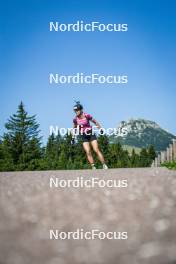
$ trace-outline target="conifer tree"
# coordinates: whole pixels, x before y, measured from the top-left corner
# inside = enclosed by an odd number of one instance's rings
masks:
[[[150,145],[147,150],[148,152],[149,160],[150,158],[151,162],[155,159],[156,155],[156,153],[155,149],[153,145]]]
[[[21,102],[18,107],[17,113],[12,115],[9,119],[5,125],[5,127],[7,130],[3,137],[4,146],[10,155],[12,159],[15,166],[18,165],[20,166],[20,169],[24,169],[27,167],[31,160],[35,159],[39,159],[41,156],[41,144],[40,142],[41,138],[39,135],[40,131],[39,129],[39,125],[36,120],[36,116],[35,115],[31,116],[28,115],[24,108],[24,104]]]
[[[147,150],[144,148],[142,148],[140,152],[140,165],[139,163],[140,167],[148,167],[150,162]]]
[[[133,147],[130,159],[130,164],[131,166],[129,167],[138,167],[139,161],[139,155],[137,154],[136,153],[134,148]]]

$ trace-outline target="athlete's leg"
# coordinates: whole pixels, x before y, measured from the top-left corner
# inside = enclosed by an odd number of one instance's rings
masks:
[[[101,163],[104,164],[105,162],[103,155],[99,148],[97,140],[93,140],[92,139],[91,144],[93,148],[93,149],[97,155]]]
[[[91,165],[94,164],[94,160],[91,152],[91,147],[89,142],[83,142],[83,147],[86,153],[87,158],[89,162]]]

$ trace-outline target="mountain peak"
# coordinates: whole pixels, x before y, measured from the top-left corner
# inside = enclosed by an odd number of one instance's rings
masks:
[[[155,122],[154,121],[146,120],[141,118],[135,119],[131,118],[127,121],[121,121],[118,127],[121,128],[125,128],[126,132],[127,131],[126,135],[131,132],[137,133],[141,132],[145,129],[148,128],[161,129],[159,125]]]
[[[165,150],[172,141],[174,139],[176,139],[176,136],[168,132],[160,127],[156,122],[149,120],[148,120],[141,118],[136,119],[132,118],[128,119],[130,120],[120,122],[117,128],[118,131],[121,131],[126,132],[119,135],[115,135],[110,137],[110,142],[113,143],[119,142],[123,145],[127,145],[135,147],[144,148],[148,147],[149,145],[153,145],[157,151]]]

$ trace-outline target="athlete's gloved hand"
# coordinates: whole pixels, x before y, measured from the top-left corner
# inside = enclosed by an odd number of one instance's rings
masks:
[[[104,131],[101,127],[99,130],[100,135],[104,135]]]
[[[71,141],[71,145],[74,145],[75,143],[75,138],[72,138]]]

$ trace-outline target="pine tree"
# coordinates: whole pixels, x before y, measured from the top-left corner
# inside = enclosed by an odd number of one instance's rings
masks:
[[[140,165],[139,163],[140,167],[148,167],[150,162],[147,150],[145,148],[142,148],[141,152],[140,150]]]
[[[149,159],[152,161],[154,160],[156,156],[156,152],[154,146],[152,145],[150,145],[147,150],[148,152]]]
[[[51,160],[55,158],[55,154],[56,142],[54,134],[53,134],[49,136],[46,147],[46,158],[50,160],[51,158]]]
[[[13,161],[10,154],[8,153],[7,149],[4,144],[4,142],[0,140],[0,171],[13,171],[14,169]]]
[[[131,167],[138,167],[139,161],[139,155],[135,153],[135,149],[133,147],[130,159],[130,163]]]
[[[31,161],[31,160],[38,159],[41,157],[41,142],[40,144],[41,137],[39,137],[40,130],[39,129],[39,125],[36,121],[36,117],[35,115],[31,116],[28,115],[24,108],[24,104],[21,102],[18,107],[17,113],[10,117],[8,121],[5,125],[6,130],[7,128],[7,133],[4,134],[3,138],[4,146],[5,146],[13,161],[14,165],[18,168],[22,169],[26,169]]]
[[[120,143],[116,143],[118,144],[112,144],[108,147],[110,147],[110,151],[109,158],[110,167],[114,168],[118,167],[122,167],[121,160],[122,155],[123,151],[122,147]]]

